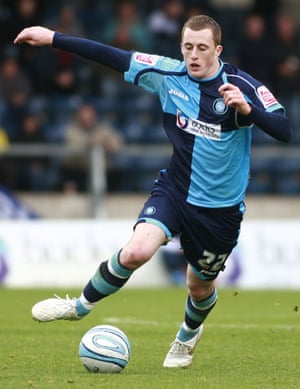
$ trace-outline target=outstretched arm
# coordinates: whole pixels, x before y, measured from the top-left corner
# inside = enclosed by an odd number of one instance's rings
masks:
[[[44,27],[36,26],[33,27],[26,28],[20,32],[13,42],[16,44],[27,43],[33,46],[43,46],[50,45],[55,48],[70,52],[85,58],[102,64],[103,65],[110,67],[120,72],[128,71],[131,55],[133,53],[123,50],[91,40],[81,38],[67,35],[53,31]]]

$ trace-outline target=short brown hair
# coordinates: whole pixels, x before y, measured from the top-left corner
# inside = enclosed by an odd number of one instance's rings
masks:
[[[205,29],[210,29],[212,32],[214,41],[216,46],[221,44],[221,36],[222,34],[220,25],[212,18],[206,15],[198,15],[190,17],[183,26],[181,33],[181,39],[183,36],[183,34],[186,28],[189,28],[194,31],[197,31]]]

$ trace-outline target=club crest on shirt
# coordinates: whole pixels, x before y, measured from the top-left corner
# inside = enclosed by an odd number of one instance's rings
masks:
[[[156,213],[156,208],[154,206],[150,206],[148,207],[144,210],[144,214],[148,216],[153,215]]]
[[[228,109],[228,106],[225,105],[223,98],[217,98],[213,103],[213,109],[214,113],[218,115],[222,115],[226,113]]]

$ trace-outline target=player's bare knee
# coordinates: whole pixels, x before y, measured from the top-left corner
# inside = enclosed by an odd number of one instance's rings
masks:
[[[151,258],[152,254],[152,251],[151,253],[142,245],[131,245],[123,248],[120,254],[120,263],[125,267],[129,269],[136,269],[145,263]]]
[[[206,299],[213,293],[214,289],[214,284],[212,283],[204,283],[200,285],[193,284],[189,284],[188,282],[188,288],[189,294],[192,299],[196,301],[201,301]]]

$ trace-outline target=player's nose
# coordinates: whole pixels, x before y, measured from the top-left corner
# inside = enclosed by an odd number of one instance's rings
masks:
[[[197,59],[198,57],[198,51],[196,47],[195,46],[192,50],[191,54],[191,58],[193,59]]]

